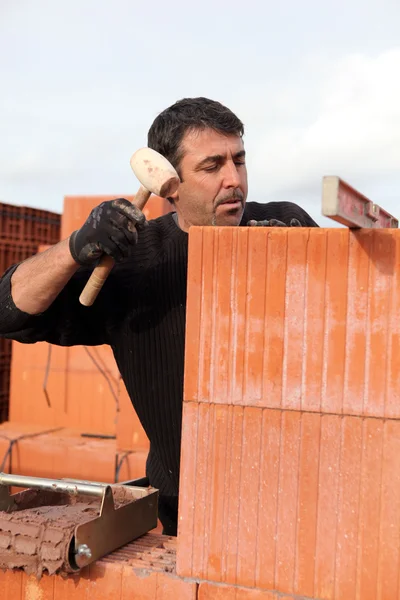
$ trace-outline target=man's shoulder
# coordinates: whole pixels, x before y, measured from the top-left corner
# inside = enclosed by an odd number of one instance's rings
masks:
[[[285,223],[289,223],[292,218],[298,219],[303,226],[308,227],[318,227],[318,225],[304,209],[295,203],[287,201],[276,201],[272,202],[263,203],[255,202],[247,202],[245,208],[242,220],[241,225],[246,225],[249,220],[255,220],[259,221],[264,220],[277,219]]]

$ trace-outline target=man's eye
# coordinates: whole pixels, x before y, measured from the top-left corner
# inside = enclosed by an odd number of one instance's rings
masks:
[[[217,170],[219,165],[214,165],[212,166],[206,167],[204,170],[207,172],[212,172]]]
[[[241,161],[235,161],[235,164],[238,166],[243,166],[245,165],[245,161],[243,160],[239,160]]]

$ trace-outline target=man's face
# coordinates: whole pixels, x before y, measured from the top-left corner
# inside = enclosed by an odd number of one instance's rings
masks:
[[[193,225],[237,226],[241,221],[248,190],[244,148],[242,138],[235,135],[225,136],[211,129],[188,131],[182,141],[183,156],[179,168],[182,182],[179,187],[177,193],[173,197],[180,227],[186,231]]]

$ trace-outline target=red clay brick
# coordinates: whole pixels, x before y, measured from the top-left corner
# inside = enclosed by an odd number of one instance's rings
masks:
[[[214,406],[212,413],[212,427],[215,434],[209,468],[210,477],[209,482],[209,499],[210,503],[209,517],[205,530],[205,539],[209,539],[207,569],[207,578],[215,579],[215,577],[220,577],[222,568],[222,557],[224,553],[224,548],[223,523],[225,515],[225,509],[226,495],[225,482],[221,475],[225,470],[227,457],[227,442],[228,438],[229,414],[220,406]],[[212,532],[218,530],[221,534],[213,537]]]
[[[293,411],[283,411],[281,423],[280,456],[279,487],[278,506],[276,520],[276,544],[275,589],[285,592],[293,592],[294,578],[295,558],[297,542],[296,536],[298,495],[299,477],[299,460],[301,436],[301,428],[300,413]]]
[[[400,454],[400,421],[389,421],[384,424],[382,463],[382,474],[380,494],[379,548],[377,583],[377,600],[384,600],[388,598],[400,598],[399,566],[400,562],[400,496],[399,492],[400,484],[399,458]]]
[[[123,197],[130,201],[134,201],[134,195],[103,195],[81,196],[65,196],[64,201],[63,212],[61,222],[61,239],[68,237],[73,231],[81,227],[92,209],[99,204],[104,201],[120,197]],[[156,218],[171,211],[172,206],[167,200],[153,194],[148,201],[143,211],[148,220]]]
[[[187,541],[192,544],[191,554],[193,563],[196,567],[196,574],[202,578],[206,578],[207,562],[207,545],[209,540],[207,536],[208,526],[208,512],[205,507],[211,508],[209,502],[210,453],[211,449],[210,445],[203,442],[207,439],[212,443],[212,433],[211,412],[208,405],[203,405],[199,407],[201,428],[198,443],[196,455],[196,475],[201,478],[196,482],[195,495],[191,504],[194,510],[193,527],[192,537],[188,537]]]
[[[297,544],[295,562],[295,572],[294,591],[310,597],[314,595],[315,560],[310,560],[310,556],[315,556],[316,548],[316,529],[318,502],[318,491],[321,426],[321,419],[319,415],[308,413],[304,413],[301,419],[301,439],[298,478],[299,482],[297,516],[297,527],[296,536]]]
[[[400,325],[398,316],[400,304],[400,275],[398,267],[392,269],[392,281],[390,293],[390,303],[387,317],[388,337],[388,342],[386,350],[386,386],[385,409],[385,416],[394,418],[399,416],[400,363],[400,338],[399,331]],[[400,244],[397,243],[393,252],[395,265],[400,265]]]
[[[262,443],[266,451],[261,453],[260,479],[258,520],[262,527],[262,534],[257,536],[257,545],[256,586],[263,588],[275,588],[276,540],[276,519],[278,506],[279,488],[280,454],[281,424],[282,413],[278,410],[268,410],[263,412],[262,419]]]
[[[355,589],[357,561],[357,544],[359,521],[361,471],[362,439],[362,430],[363,420],[358,417],[344,417],[342,422],[338,506],[337,510],[338,518],[336,545],[335,586],[336,597],[355,598]],[[371,522],[367,526],[371,528]]]
[[[3,423],[0,427],[0,456],[5,456],[11,440],[24,435],[39,434],[19,441],[13,445],[11,465],[9,460],[5,462],[4,471],[13,473],[38,477],[86,479],[96,481],[114,482],[116,474],[116,460],[120,464],[118,481],[123,481],[143,477],[145,473],[145,467],[147,456],[147,451],[136,451],[117,453],[116,439],[100,439],[83,437],[79,431],[63,429],[49,433],[38,426],[29,426],[24,424]]]
[[[246,301],[245,308],[246,314],[244,343],[243,384],[243,396],[249,399],[254,406],[259,405],[262,399],[263,387],[263,352],[259,350],[264,348],[264,327],[259,325],[264,322],[265,299],[266,261],[258,259],[260,255],[267,255],[267,239],[260,229],[248,237],[246,291]],[[226,307],[230,306],[229,287],[220,310],[226,312]],[[216,350],[217,356],[220,347],[224,346],[232,350],[226,343],[226,338],[221,339]],[[219,401],[232,395],[218,395]],[[231,319],[235,318],[235,313],[231,310]],[[220,321],[224,319],[225,315],[221,314]],[[222,266],[219,260],[218,267]]]
[[[196,600],[197,594],[197,584],[194,582],[186,582],[179,578],[160,572],[152,571],[146,571],[142,569],[127,566],[123,568],[122,579],[122,589],[121,600],[129,600],[136,597],[142,600]]]
[[[54,590],[55,578],[47,576],[38,581],[35,575],[27,576],[24,572],[22,575],[21,596],[21,600],[29,600],[37,598],[41,600],[56,600],[54,594]]]
[[[225,526],[224,547],[224,556],[222,560],[224,567],[223,573],[225,573],[223,581],[231,581],[236,583],[237,577],[237,566],[239,531],[240,526],[239,520],[241,501],[241,495],[242,489],[241,484],[242,470],[241,472],[242,452],[242,446],[240,442],[243,433],[244,423],[244,409],[241,407],[232,407],[230,413],[230,422],[229,426],[230,436],[228,443],[228,454],[225,474],[225,487],[227,495],[226,504],[226,511],[224,517]],[[218,529],[213,535],[219,535]],[[231,551],[227,552],[228,547]]]
[[[372,237],[370,254],[368,315],[366,338],[367,350],[365,360],[366,378],[366,388],[364,393],[363,414],[370,416],[381,416],[385,414],[386,381],[388,376],[387,351],[389,338],[392,334],[388,326],[388,316],[390,312],[391,297],[390,299],[394,271],[399,268],[394,262],[395,244],[393,236],[385,234]]]
[[[363,424],[360,494],[359,517],[359,526],[357,546],[358,550],[357,559],[357,596],[365,600],[376,600],[376,595],[379,553],[379,527],[381,512],[380,496],[382,487],[382,461],[384,428],[382,421],[375,419],[366,419]]]
[[[10,420],[19,423],[26,423],[52,427],[69,427],[93,434],[117,435],[117,448],[122,451],[139,450],[148,450],[149,442],[130,401],[119,373],[110,347],[106,346],[86,348],[82,346],[64,348],[43,343],[30,345],[14,342],[11,375],[10,402]],[[49,348],[51,349],[50,368],[46,386],[51,406],[49,408],[43,389],[48,361]]]
[[[203,247],[211,245],[212,252],[208,252],[203,256],[201,288],[202,308],[203,314],[207,316],[207,320],[209,324],[214,323],[214,315],[215,313],[213,293],[214,286],[213,267],[215,261],[214,254],[215,237],[210,230],[204,230],[204,234]],[[201,360],[195,359],[192,376],[197,380],[199,398],[206,399],[210,397],[212,391],[210,378],[212,361],[211,361],[214,338],[214,332],[211,333],[211,327],[209,328],[210,335],[200,337],[201,342],[198,355]]]
[[[199,586],[198,595],[198,600],[309,600],[305,597],[283,595],[279,593],[257,589],[246,588],[237,586],[229,586],[221,584],[213,584],[206,582],[201,582]]]
[[[0,571],[1,600],[107,600],[139,598],[143,600],[197,600],[197,583],[193,581],[185,581],[177,577],[175,570],[175,556],[176,540],[162,535],[150,534],[140,538],[75,574],[67,577],[55,576],[43,576],[39,582],[35,576],[27,576],[18,572]]]
[[[321,376],[324,366],[324,345],[325,339],[324,330],[326,279],[327,236],[322,232],[319,236],[310,236],[307,246],[306,267],[304,297],[304,339],[303,343],[304,351],[304,357],[300,371],[302,375],[300,409],[308,411],[320,411],[321,407],[323,381]],[[289,339],[291,328],[289,327]]]
[[[254,498],[258,498],[260,486],[260,465],[263,452],[262,425],[259,408],[250,408],[244,412],[243,423],[243,440],[241,464],[240,468],[241,474],[240,509],[239,508],[238,536],[237,545],[242,551],[238,552],[237,567],[237,575],[240,582],[249,587],[255,585],[256,575],[257,549],[257,532],[263,533],[262,521],[263,516],[259,514],[259,503],[254,502]],[[220,477],[221,470],[215,476]]]
[[[305,352],[305,322],[304,318],[305,304],[305,288],[307,273],[307,247],[311,237],[308,232],[294,232],[296,235],[289,235],[286,242],[282,238],[282,242],[287,245],[285,312],[284,333],[284,354],[282,364],[282,408],[300,409],[302,400],[302,375]],[[318,287],[321,279],[318,276]],[[267,322],[264,326],[268,326]]]
[[[383,590],[382,597],[396,597],[399,553],[400,517],[400,464],[395,462],[400,442],[399,421],[310,413],[202,403],[185,403],[182,451],[182,470],[177,572],[180,576],[292,594],[302,597],[327,599],[368,597],[377,587]],[[186,480],[186,468],[190,474]]]
[[[93,357],[106,374],[115,394],[118,398],[119,374],[109,346],[89,348],[87,353],[84,347],[64,348],[43,343],[31,345],[13,342],[13,357],[11,371],[10,404],[10,420],[20,423],[39,424],[45,426],[56,426],[69,427],[92,433],[116,435],[116,414],[117,402],[105,377],[89,357]],[[48,349],[51,347],[50,366],[46,387],[50,403],[49,407],[43,388],[48,361]],[[80,401],[85,397],[85,402]]]
[[[341,430],[342,418],[335,415],[323,415],[321,419],[321,427],[319,461],[318,505],[316,519],[316,539],[315,562],[314,591],[317,597],[326,598],[334,598],[337,519],[338,511],[339,471],[340,466]]]
[[[399,278],[394,267],[399,258],[400,230],[359,231],[297,228],[271,231],[266,228],[206,228],[190,232],[187,329],[186,334],[186,366],[184,400],[261,407],[368,416],[400,418],[399,326],[397,316],[400,310]],[[281,274],[276,276],[276,256],[281,256]],[[378,361],[383,365],[381,369],[372,368]]]
[[[286,277],[287,246],[281,243],[282,238],[279,232],[275,230],[270,230],[268,237],[267,251],[268,265],[266,272],[265,295],[265,304],[269,317],[268,327],[264,327],[264,341],[263,345],[264,351],[263,370],[264,374],[262,399],[269,397],[269,404],[271,408],[280,407],[282,403],[282,390],[283,382],[280,376],[284,354],[285,301]]]
[[[322,371],[321,400],[321,412],[342,413],[345,369],[346,361],[346,323],[349,250],[349,237],[347,229],[338,229],[327,232],[325,297],[325,311],[324,320],[319,324],[324,334],[324,341],[323,354],[325,358]]]
[[[0,572],[0,577],[2,593],[4,600],[22,600],[22,572],[18,571],[15,572],[11,571],[6,571],[4,572]]]
[[[70,575],[66,578],[62,578],[57,576],[53,577],[54,581],[54,600],[94,600],[95,598],[93,591],[93,584],[90,578],[90,568],[86,567],[77,574]]]
[[[182,444],[190,443],[195,450],[191,452],[187,452],[181,453],[181,472],[183,476],[180,495],[180,509],[178,515],[178,533],[180,542],[182,548],[177,559],[179,567],[179,572],[187,576],[191,576],[192,572],[192,565],[195,564],[199,567],[193,556],[193,543],[194,513],[196,498],[196,481],[198,466],[197,457],[198,435],[198,413],[199,405],[196,403],[185,403],[183,407],[183,413]]]

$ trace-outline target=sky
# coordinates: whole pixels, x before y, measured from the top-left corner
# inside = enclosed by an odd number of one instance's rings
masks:
[[[335,0],[228,1],[222,0],[137,2],[133,0],[0,0],[0,201],[62,212],[64,195],[108,194],[117,196],[134,194],[139,185],[128,163],[133,152],[147,144],[147,131],[157,114],[182,97],[204,96],[220,101],[234,111],[244,123],[249,183],[249,201],[290,200],[303,206],[321,226],[333,226],[334,222],[321,216],[322,177],[326,175],[339,176],[399,219],[400,215],[400,0]]]

